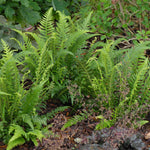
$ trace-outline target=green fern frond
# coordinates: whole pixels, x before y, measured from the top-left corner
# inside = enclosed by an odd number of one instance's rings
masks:
[[[21,126],[15,124],[11,124],[10,128],[9,129],[9,134],[10,134],[14,133],[12,137],[10,139],[8,143],[7,150],[10,150],[15,147],[19,145],[21,145],[25,143],[27,141],[32,140],[35,145],[37,146],[38,142],[37,144],[36,138],[37,139],[41,140],[44,136],[40,130],[38,129],[30,130],[29,132],[25,132]]]
[[[26,34],[32,37],[34,42],[32,46],[33,46],[34,51],[38,53],[39,55],[41,51],[45,44],[45,39],[41,38],[38,34],[30,32],[27,32]]]
[[[32,121],[36,129],[41,129],[43,125],[47,125],[47,119],[48,119],[44,114],[43,116],[33,115],[32,117]]]
[[[19,95],[22,88],[20,85],[20,77],[18,69],[16,65],[16,61],[13,57],[13,56],[12,52],[9,52],[10,50],[6,43],[3,40],[4,48],[4,53],[2,60],[3,61],[2,65],[0,69],[0,91],[2,91],[9,94],[10,95],[3,95],[3,97],[0,97],[0,100],[3,104],[4,109],[0,109],[2,110],[6,109],[7,115],[9,115],[10,116],[6,119],[12,119],[13,115],[14,112],[17,111],[18,107],[16,107],[20,105]],[[5,101],[5,105],[4,103]]]
[[[60,44],[61,47],[64,48],[63,45],[66,45],[64,43],[66,42],[69,37],[68,36],[70,32],[71,27],[70,29],[70,23],[66,21],[70,21],[70,17],[69,16],[65,16],[64,14],[59,11],[58,12],[59,16],[59,20],[57,24],[56,30],[57,36],[59,41],[62,41]]]
[[[135,48],[127,49],[128,50],[128,54],[127,52],[124,58],[123,62],[128,62],[130,66],[133,65],[137,67],[136,65],[138,64],[139,58],[145,58],[143,56],[146,54],[144,53],[146,49],[149,49],[149,46],[150,42],[145,42],[138,44],[133,47]]]
[[[64,130],[69,127],[78,123],[79,122],[80,122],[88,118],[89,114],[85,111],[84,112],[79,114],[80,115],[75,115],[74,117],[70,119],[65,123],[61,129],[62,130]]]
[[[53,110],[49,113],[46,114],[46,118],[49,118],[50,119],[54,117],[57,113],[62,112],[70,107],[68,106],[64,106],[62,107],[63,106],[59,107]]]
[[[148,69],[148,59],[146,59],[143,63],[139,68],[139,69],[138,73],[134,75],[134,81],[133,79],[134,83],[132,83],[133,86],[131,91],[130,100],[132,101],[133,98],[136,93],[137,96],[137,91],[141,92],[140,91],[139,85],[141,88],[144,83],[145,75]]]
[[[32,113],[34,108],[36,108],[37,104],[41,103],[40,102],[40,97],[39,97],[42,90],[43,84],[42,82],[41,84],[37,85],[29,90],[29,92],[23,97],[22,102],[22,111],[24,114],[28,114]]]
[[[48,52],[47,45],[47,41],[46,43],[43,48],[42,47],[41,53],[38,59],[38,65],[35,72],[36,74],[35,78],[36,80],[37,85],[41,80],[43,77],[43,75],[53,67],[53,61],[52,63],[51,58]]]
[[[17,138],[17,139],[10,142],[9,142],[6,150],[11,150],[15,147],[21,145],[22,145],[26,142],[25,141],[23,137],[21,137]]]
[[[39,29],[41,36],[45,39],[46,38],[47,39],[50,35],[51,37],[51,35],[54,31],[55,30],[54,27],[53,10],[53,8],[50,8],[45,14],[40,22],[41,24]]]
[[[81,25],[79,25],[77,26],[84,30],[87,30],[87,33],[89,29],[88,28],[90,21],[92,13],[91,11],[87,17],[86,17]]]
[[[15,29],[13,30],[22,36],[20,37],[22,37],[24,42],[20,42],[20,41],[14,38],[10,38],[15,41],[16,41],[21,49],[21,50],[26,51],[27,50],[31,50],[32,49],[32,45],[31,41],[26,33],[23,32]]]
[[[14,141],[19,138],[23,136],[26,136],[26,134],[22,127],[18,125],[14,124],[12,124],[9,129],[9,133],[10,135],[13,131],[14,133],[14,134],[9,141],[8,146],[10,142]]]
[[[20,118],[24,121],[23,122],[28,124],[32,130],[34,130],[34,126],[32,122],[31,116],[28,114],[23,114],[18,117],[22,117]]]
[[[7,44],[7,42],[5,42],[3,39],[1,39],[2,45],[3,46],[4,53],[3,52],[2,59],[1,60],[2,62],[5,62],[13,57],[13,51],[12,52],[8,44]],[[1,63],[0,65],[2,65]],[[1,67],[1,66],[0,67]]]
[[[29,130],[28,135],[33,136],[34,136],[39,139],[41,140],[44,136],[40,130],[36,129],[32,131],[30,131]]]

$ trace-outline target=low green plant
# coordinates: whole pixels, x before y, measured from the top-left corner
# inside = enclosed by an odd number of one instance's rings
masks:
[[[50,113],[44,116],[38,116],[38,113],[43,105],[43,101],[50,97],[54,97],[59,92],[58,96],[64,96],[64,93],[62,89],[68,90],[66,85],[71,72],[76,70],[68,70],[72,67],[71,65],[76,62],[77,56],[81,57],[80,56],[82,48],[86,45],[86,39],[94,35],[87,34],[88,30],[88,24],[91,14],[83,21],[83,25],[79,25],[75,26],[70,17],[66,16],[62,13],[58,12],[59,19],[57,23],[55,21],[53,17],[53,10],[51,7],[48,11],[43,18],[39,30],[39,34],[27,32],[24,33],[20,31],[15,29],[14,31],[19,33],[23,37],[23,42],[17,39],[13,38],[11,39],[16,41],[22,51],[18,53],[14,52],[18,50],[12,50],[4,40],[2,40],[3,48],[4,53],[2,55],[2,59],[0,59],[0,95],[2,95],[0,98],[0,120],[1,131],[0,138],[6,143],[8,143],[8,150],[13,148],[26,142],[31,140],[36,146],[37,144],[36,138],[41,140],[44,136],[42,129],[43,125],[47,126],[46,125],[47,119],[51,117],[56,113],[65,108],[61,108],[52,113]],[[32,85],[26,86],[27,79],[28,80],[32,81]],[[64,102],[64,98],[60,100]],[[72,80],[75,78],[71,76]],[[62,91],[62,95],[60,94]],[[7,128],[3,127],[7,126]]]
[[[21,85],[20,82],[21,81],[19,71],[17,67],[17,62],[13,55],[13,51],[11,51],[7,44],[7,43],[2,40],[3,45],[4,49],[4,53],[2,59],[0,59],[0,96],[0,120],[1,132],[0,137],[5,143],[9,143],[7,149],[9,150],[16,146],[24,143],[29,140],[31,140],[37,145],[36,139],[38,138],[40,139],[44,136],[41,131],[43,123],[44,124],[46,125],[46,118],[38,117],[37,115],[36,108],[40,101],[40,97],[39,96],[42,90],[43,83],[38,84],[40,85],[34,86],[29,90],[28,91],[24,89],[24,83],[23,81]],[[23,79],[25,76],[24,74]]]
[[[91,24],[90,26],[92,31],[97,32],[101,34],[101,40],[108,39],[112,37],[120,36],[119,37],[125,36],[128,38],[134,37],[138,30],[139,31],[141,32],[143,30],[147,31],[150,29],[149,22],[149,13],[148,13],[150,9],[148,0],[143,1],[141,0],[136,0],[138,1],[132,0],[123,0],[125,1],[117,0],[86,0],[87,4],[83,7],[80,7],[80,11],[75,14],[76,18],[83,17],[87,16],[87,11],[93,11],[93,14],[91,20]]]
[[[111,46],[113,44],[106,44],[102,49],[98,50],[97,51],[97,55],[91,57],[88,61],[88,65],[93,71],[98,69],[99,75],[94,77],[91,79],[92,83],[92,87],[99,100],[98,103],[104,107],[112,112],[113,123],[114,122],[116,122],[117,118],[124,114],[126,111],[130,112],[132,107],[135,103],[137,103],[140,109],[140,106],[145,105],[146,100],[148,100],[150,96],[150,89],[149,91],[150,86],[149,85],[150,80],[149,72],[150,74],[149,65],[149,59],[145,57],[145,50],[148,49],[150,43],[148,42],[144,42],[142,43],[137,45],[133,48],[125,50],[118,51],[114,51]],[[118,53],[122,53],[121,55]],[[117,57],[119,56],[120,58]]]
[[[70,119],[65,123],[61,129],[62,130],[64,130],[69,127],[78,123],[79,122],[83,121],[83,120],[87,119],[90,114],[87,112],[85,111],[79,114],[80,115],[75,115],[74,117]]]
[[[140,30],[142,31],[137,31],[136,38],[138,40],[144,40],[145,41],[149,39],[150,35],[150,31]]]
[[[86,66],[81,65],[82,67],[82,74],[84,74],[83,78],[81,81],[81,87],[88,89],[88,93],[91,97],[92,100],[88,103],[85,104],[98,113],[99,113],[98,119],[100,119],[100,123],[96,127],[97,130],[115,125],[119,121],[127,116],[130,121],[126,120],[129,126],[135,122],[138,122],[144,119],[147,111],[145,111],[149,104],[150,92],[150,73],[149,58],[145,57],[145,50],[149,48],[150,42],[144,42],[136,45],[132,48],[118,51],[116,50],[115,46],[121,39],[118,41],[111,41],[107,43],[100,43],[96,44],[102,47],[101,49],[97,49],[94,53],[91,53],[91,55],[87,61]],[[84,85],[82,80],[86,80],[89,85]],[[70,126],[69,119],[65,126],[69,124]],[[138,109],[134,110],[136,106]],[[138,115],[140,117],[134,117]]]
[[[56,23],[53,16],[53,9],[51,8],[45,15],[41,21],[41,25],[39,28],[39,34],[28,32],[23,33],[22,31],[14,30],[19,33],[24,39],[24,43],[21,43],[18,39],[14,39],[19,45],[22,51],[14,57],[18,60],[24,71],[21,73],[26,74],[29,72],[29,77],[37,86],[40,82],[44,82],[43,98],[47,96],[58,99],[59,98],[63,103],[68,102],[69,98],[67,86],[69,80],[73,81],[77,76],[80,76],[76,68],[78,68],[78,59],[81,59],[80,55],[85,51],[84,48],[87,42],[87,39],[94,35],[88,33],[88,24],[90,19],[91,13],[89,15],[83,22],[82,24],[74,24],[70,17],[65,15],[59,11],[58,12],[59,19]],[[34,42],[32,44],[31,38]],[[79,56],[78,58],[75,56]]]
[[[47,114],[47,116],[38,116],[38,113],[43,105],[43,101],[50,97],[54,97],[60,91],[59,98],[64,95],[63,89],[67,89],[66,84],[71,71],[69,69],[73,66],[71,66],[75,61],[77,56],[82,53],[82,49],[86,43],[86,39],[94,35],[87,34],[88,30],[88,24],[91,14],[83,21],[83,25],[79,25],[75,26],[72,21],[70,17],[66,16],[62,13],[57,11],[59,18],[57,24],[53,18],[53,10],[52,8],[47,11],[41,22],[41,25],[39,29],[40,33],[39,34],[27,32],[24,33],[18,30],[13,30],[20,34],[23,39],[23,43],[17,39],[11,38],[16,41],[22,51],[18,53],[13,53],[18,50],[11,50],[7,43],[2,40],[4,52],[0,61],[0,95],[2,95],[0,98],[0,112],[1,131],[0,138],[8,144],[7,150],[11,149],[16,146],[24,143],[31,140],[37,146],[36,138],[41,140],[44,135],[42,129],[43,125],[46,125],[46,119],[54,114]],[[30,84],[27,89],[26,84],[27,80],[33,81],[31,86]],[[63,108],[54,111],[57,112],[63,109]],[[8,129],[3,127],[7,125]],[[60,100],[64,102],[64,98]],[[63,95],[60,95],[61,91]],[[55,90],[58,88],[57,92]]]

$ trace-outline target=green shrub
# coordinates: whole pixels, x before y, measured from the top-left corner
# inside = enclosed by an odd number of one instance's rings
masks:
[[[0,11],[1,15],[3,15],[10,21],[14,24],[18,24],[19,23],[23,26],[28,24],[33,25],[38,24],[36,23],[40,21],[42,15],[51,7],[53,7],[55,11],[60,11],[66,14],[66,15],[70,15],[75,12],[79,11],[79,6],[82,5],[83,2],[79,0],[80,1],[72,0],[35,0],[37,1],[31,0],[1,0],[0,3]]]
[[[27,23],[33,25],[39,21],[41,17],[40,16],[40,11],[41,9],[38,3],[39,2],[35,2],[32,0],[7,0],[1,1],[1,5],[0,10],[1,14],[5,14],[3,15],[7,17],[6,18],[14,23],[21,23],[23,25]],[[40,1],[43,2],[45,1]]]

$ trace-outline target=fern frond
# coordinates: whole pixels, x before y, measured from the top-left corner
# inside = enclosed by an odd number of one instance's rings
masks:
[[[47,125],[47,119],[48,119],[44,114],[43,116],[33,115],[32,117],[32,121],[36,129],[41,129],[43,125]]]
[[[50,68],[54,67],[53,66],[53,62],[51,61],[51,57],[48,52],[48,51],[47,47],[48,39],[41,51],[41,53],[38,59],[38,65],[35,72],[36,73],[35,80],[36,78],[36,83],[39,83],[41,80],[44,74],[46,74],[46,72],[50,70]]]
[[[28,114],[23,114],[19,116],[19,118],[22,117],[20,118],[24,121],[23,122],[28,124],[32,130],[34,130],[34,126],[32,122],[31,116]]]
[[[10,150],[15,147],[19,145],[21,145],[25,143],[24,135],[26,138],[26,134],[22,127],[18,125],[14,124],[12,124],[9,129],[9,134],[13,134],[11,133],[14,132],[14,134],[10,139],[8,143],[7,150]]]
[[[33,39],[34,40],[35,40],[33,44],[35,45],[32,45],[35,52],[39,54],[40,54],[41,51],[45,44],[45,39],[41,38],[38,34],[30,32],[27,32],[26,34],[31,36]]]
[[[20,85],[20,77],[18,69],[16,65],[16,61],[13,57],[13,51],[10,51],[10,49],[7,44],[3,41],[2,41],[4,48],[4,54],[2,59],[2,63],[0,69],[0,91],[4,91],[2,92],[8,93],[8,95],[3,95],[3,97],[0,97],[0,100],[3,108],[0,109],[4,111],[5,108],[5,112],[7,115],[5,119],[12,120],[13,118],[14,113],[20,108],[16,107],[20,105],[20,97],[22,89],[22,88]],[[2,113],[3,115],[5,114],[3,113]]]
[[[37,138],[41,140],[44,136],[40,130],[34,129],[36,130],[30,131],[29,130],[28,135],[33,136],[37,137],[36,138],[37,140]]]
[[[78,123],[79,122],[80,122],[88,118],[89,114],[85,111],[82,113],[79,114],[81,115],[76,115],[72,118],[67,121],[63,126],[61,129],[62,130],[64,130],[69,127]]]
[[[47,39],[50,35],[51,37],[51,35],[54,31],[55,30],[54,28],[54,24],[53,20],[54,22],[53,15],[53,8],[50,8],[45,14],[40,22],[41,24],[39,30],[42,37],[42,38]]]
[[[134,81],[133,79],[134,83],[132,83],[133,86],[131,91],[130,100],[132,101],[135,94],[137,95],[137,91],[141,92],[140,91],[140,87],[139,89],[140,86],[141,88],[144,83],[145,75],[148,69],[148,59],[146,59],[143,63],[139,68],[139,69],[138,73],[134,75]]]
[[[20,34],[23,39],[24,42],[20,42],[20,41],[14,38],[10,38],[13,40],[17,42],[21,49],[21,50],[26,51],[27,50],[31,50],[32,48],[32,43],[27,34],[21,31],[14,29],[13,30],[19,34]]]
[[[46,114],[46,118],[49,118],[50,119],[54,117],[57,113],[62,112],[70,107],[68,106],[62,106],[64,107],[59,107],[53,110],[49,113]]]
[[[40,102],[40,97],[39,97],[42,90],[43,84],[43,83],[40,84],[30,89],[28,93],[23,97],[22,102],[22,111],[24,114],[28,114],[32,113],[34,108],[36,108],[37,104],[41,103]]]
[[[70,21],[70,17],[69,16],[65,16],[64,14],[59,11],[58,12],[59,16],[59,20],[57,24],[56,30],[58,41],[61,41],[60,46],[61,48],[65,48],[66,42],[69,37],[68,34],[69,36],[70,30],[70,23],[66,21]]]
[[[90,21],[92,13],[91,11],[87,17],[86,17],[81,25],[78,25],[78,27],[80,27],[82,29],[87,31],[87,33],[89,29],[88,28]]]
[[[138,64],[139,58],[145,58],[143,56],[146,54],[144,53],[146,49],[150,49],[149,48],[148,44],[150,44],[150,42],[144,42],[136,45],[134,46],[136,47],[129,49],[127,49],[128,53],[126,53],[125,58],[124,56],[123,62],[129,62],[130,64],[128,65],[132,66],[133,65],[137,67],[136,65]]]
[[[10,59],[11,59],[13,55],[13,50],[12,52],[8,44],[7,45],[7,41],[6,43],[2,38],[1,40],[4,52],[4,54],[2,56],[2,61],[5,62]],[[1,63],[1,65],[2,65],[2,64]],[[0,67],[1,67],[1,66],[0,65]]]
[[[8,145],[6,150],[11,150],[15,147],[21,145],[22,145],[26,142],[25,141],[23,137],[20,137],[8,143]]]

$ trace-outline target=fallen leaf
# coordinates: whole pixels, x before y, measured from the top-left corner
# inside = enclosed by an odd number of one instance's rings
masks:
[[[146,141],[148,139],[150,139],[150,132],[146,134],[145,137]]]

